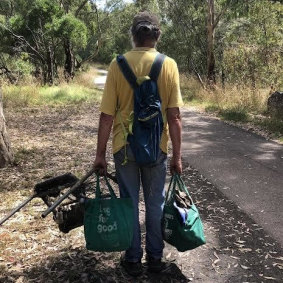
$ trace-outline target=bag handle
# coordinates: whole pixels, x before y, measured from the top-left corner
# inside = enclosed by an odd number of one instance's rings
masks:
[[[112,198],[117,198],[117,197],[108,179],[106,175],[105,174],[104,178],[106,182],[108,188]]]
[[[176,174],[176,177],[179,188],[189,196],[190,196],[189,191],[188,191],[184,182],[180,176],[181,175]]]
[[[186,193],[189,198],[191,202],[191,204],[195,204],[194,203],[190,194],[184,182],[180,176],[181,175],[176,174],[177,181],[179,189],[184,192]]]
[[[97,177],[96,182],[96,193],[95,191],[96,195],[95,198],[101,198],[100,182],[100,178],[99,174],[96,174]],[[110,183],[109,182],[109,181],[106,176],[106,175],[104,176],[106,184],[111,196],[111,198],[117,198],[117,197]]]
[[[174,174],[171,178],[168,190],[166,196],[165,203],[167,203],[171,200],[174,193],[175,193],[176,183],[177,182],[176,179],[176,174]]]
[[[182,179],[179,174],[174,174],[171,178],[167,194],[166,195],[165,203],[167,203],[172,200],[172,198],[174,195],[176,190],[176,186],[178,186],[178,189],[186,193],[190,200],[192,204],[194,203]]]

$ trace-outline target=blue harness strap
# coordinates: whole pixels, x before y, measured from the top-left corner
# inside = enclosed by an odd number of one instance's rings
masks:
[[[136,81],[137,79],[135,75],[128,64],[127,61],[123,55],[119,55],[118,57],[117,55],[117,62],[124,76],[129,83],[132,87],[134,90],[137,86],[138,88],[138,85]]]
[[[166,56],[160,53],[158,53],[158,54],[155,58],[154,62],[153,62],[149,76],[153,81],[157,81],[158,77],[162,67],[163,62]]]
[[[138,85],[136,80],[138,80],[128,64],[127,61],[123,55],[119,55],[118,57],[117,55],[117,62],[124,76],[132,87],[134,89],[139,86]],[[160,53],[158,53],[153,62],[149,76],[153,81],[157,81],[164,60],[166,56]]]

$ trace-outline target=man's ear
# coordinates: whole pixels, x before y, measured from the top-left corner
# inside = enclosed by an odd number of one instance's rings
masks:
[[[160,38],[161,34],[161,30],[159,30],[155,32],[155,35],[157,42]]]

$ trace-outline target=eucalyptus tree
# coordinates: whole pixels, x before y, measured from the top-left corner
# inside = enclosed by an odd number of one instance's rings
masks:
[[[280,73],[282,62],[282,5],[281,1],[259,0],[207,0],[203,1],[191,0],[160,0],[158,1],[164,24],[161,46],[165,52],[176,58],[182,70],[195,74],[203,84],[204,78],[210,85],[221,79],[223,83],[227,80],[231,82],[240,81],[250,83],[255,87],[256,81],[260,81],[277,80],[283,77]]]
[[[6,32],[6,37],[11,39],[10,52],[12,54],[27,54],[29,59],[35,66],[38,74],[42,75],[43,81],[45,83],[53,84],[55,78],[58,76],[57,71],[57,65],[56,56],[59,51],[59,40],[55,35],[54,30],[53,19],[62,17],[62,13],[60,7],[55,0],[46,1],[48,0],[18,0],[14,2],[14,15],[6,19],[5,25],[1,25],[2,29]]]
[[[176,1],[170,0],[163,0],[158,2],[161,13],[163,26],[161,31],[163,31],[159,45],[160,49],[168,55],[173,57],[177,61],[181,71],[186,71],[195,74],[200,80],[206,72],[206,51],[207,53],[206,44],[206,28],[205,24],[206,20],[205,15],[205,7],[201,1],[193,0],[180,0]]]
[[[217,42],[222,43],[221,56],[219,56],[219,61],[225,73],[225,78],[228,82],[251,85],[253,88],[270,86],[279,87],[283,85],[283,32],[282,28],[283,24],[283,4],[278,1],[261,0],[257,1],[238,2],[238,8],[230,12],[230,16],[220,28],[218,32]]]
[[[75,62],[76,55],[87,46],[88,41],[93,35],[94,31],[92,22],[96,20],[85,16],[86,13],[90,13],[95,4],[93,1],[65,0],[4,0],[0,7],[0,12],[6,19],[0,23],[1,28],[0,32],[5,34],[5,38],[9,41],[8,44],[2,43],[0,47],[5,47],[10,55],[19,55],[26,54],[29,60],[35,67],[35,74],[42,77],[43,83],[53,84],[58,75],[58,66],[63,66],[65,77],[68,80],[74,76]],[[12,12],[7,13],[7,9]]]
[[[8,164],[13,162],[13,153],[12,153],[10,141],[7,133],[5,119],[3,112],[2,100],[2,96],[1,89],[0,90],[0,169]]]

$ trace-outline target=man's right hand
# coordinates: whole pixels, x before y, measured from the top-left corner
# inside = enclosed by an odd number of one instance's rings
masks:
[[[175,158],[173,156],[170,162],[170,172],[172,175],[175,174],[181,175],[182,173],[182,163],[181,158]]]
[[[113,116],[105,114],[106,113],[101,113],[100,118],[98,132],[98,139],[97,144],[96,157],[94,162],[93,167],[96,173],[100,175],[106,175],[107,173],[107,164],[105,158],[107,142],[109,138],[113,121]]]
[[[170,170],[171,174],[175,173],[180,175],[182,172],[181,152],[181,131],[182,127],[180,113],[178,106],[174,108],[168,108],[167,111],[167,116],[169,128],[169,131],[172,143],[172,148],[173,154],[172,158],[170,162]]]
[[[107,163],[105,158],[103,157],[96,156],[93,166],[94,169],[96,173],[98,173],[100,175],[106,175],[107,171]]]

